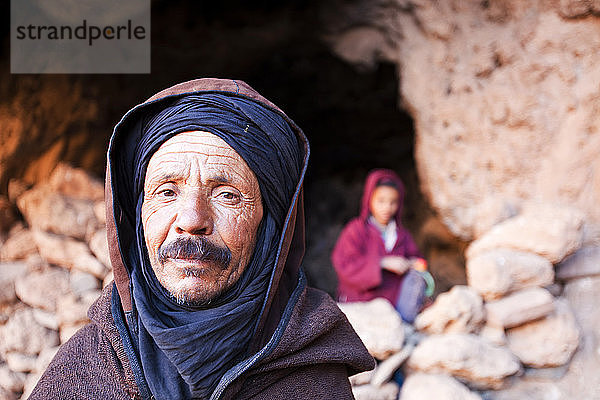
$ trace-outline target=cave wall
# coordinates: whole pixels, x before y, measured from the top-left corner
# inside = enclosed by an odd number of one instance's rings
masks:
[[[513,215],[528,204],[541,201],[573,206],[583,210],[593,231],[600,221],[600,135],[599,131],[600,90],[600,24],[598,3],[591,1],[541,1],[495,0],[475,1],[445,0],[339,2],[324,7],[323,14],[329,28],[326,38],[337,54],[355,64],[368,69],[381,60],[396,64],[403,107],[414,117],[416,136],[415,156],[422,189],[428,200],[452,232],[467,240],[480,236],[494,224]]]

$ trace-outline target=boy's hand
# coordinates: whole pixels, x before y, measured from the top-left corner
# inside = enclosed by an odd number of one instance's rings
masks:
[[[412,263],[410,260],[400,256],[386,256],[381,259],[380,264],[382,268],[399,275],[403,274],[411,267]]]

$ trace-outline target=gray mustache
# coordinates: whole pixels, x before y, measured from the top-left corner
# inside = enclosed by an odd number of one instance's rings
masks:
[[[158,259],[160,263],[164,263],[168,259],[184,259],[202,262],[212,262],[224,269],[228,267],[231,260],[231,252],[229,248],[225,247],[221,247],[213,243],[202,237],[180,238],[160,247],[158,253]]]

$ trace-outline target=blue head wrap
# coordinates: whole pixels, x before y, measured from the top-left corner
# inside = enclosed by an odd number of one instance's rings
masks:
[[[163,107],[139,120],[128,142],[136,147],[122,152],[119,169],[128,179],[123,180],[125,196],[123,200],[125,211],[131,222],[135,221],[136,243],[127,256],[130,267],[134,308],[137,312],[137,332],[133,335],[144,376],[153,395],[158,399],[171,399],[208,398],[225,372],[248,356],[247,349],[262,312],[279,245],[282,226],[301,173],[303,151],[290,125],[282,115],[267,106],[242,96],[222,93],[200,93],[172,99]],[[150,265],[144,239],[143,228],[140,217],[146,168],[151,157],[162,144],[176,134],[189,131],[207,131],[223,139],[243,158],[258,180],[264,209],[253,256],[236,284],[205,308],[178,304],[159,283]]]

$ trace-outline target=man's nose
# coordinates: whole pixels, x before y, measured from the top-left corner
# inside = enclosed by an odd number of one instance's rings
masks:
[[[197,195],[189,195],[182,199],[178,205],[177,216],[174,223],[175,227],[175,231],[179,234],[187,233],[193,235],[211,235],[213,228],[213,218],[207,200],[201,196]]]

